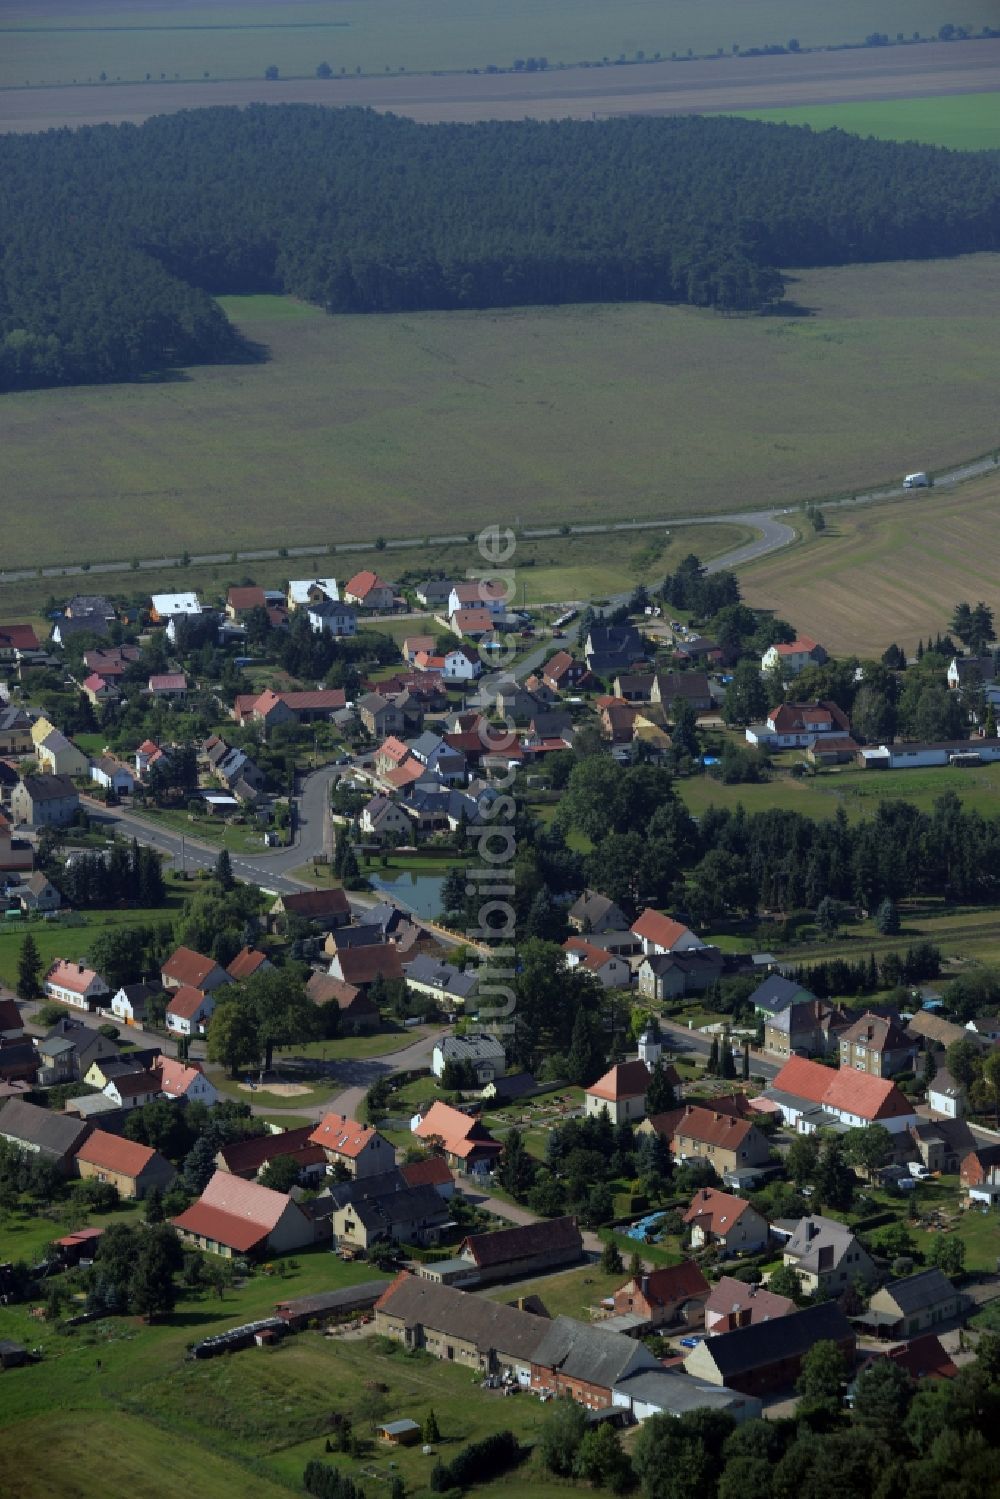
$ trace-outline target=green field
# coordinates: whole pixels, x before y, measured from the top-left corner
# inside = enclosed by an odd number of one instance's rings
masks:
[[[0,492],[19,497],[4,538],[4,565],[225,551],[239,547],[339,543],[379,537],[423,537],[495,523],[556,523],[721,513],[858,490],[920,466],[937,469],[985,450],[996,441],[994,389],[1000,376],[1000,347],[992,332],[1000,307],[1000,257],[984,255],[946,261],[812,271],[792,276],[788,297],[814,314],[730,319],[688,308],[641,305],[330,318],[315,310],[293,317],[270,299],[226,299],[225,305],[248,335],[271,350],[267,364],[199,368],[168,382],[11,394],[1,404]]]
[[[699,817],[711,806],[730,809],[742,804],[749,813],[782,808],[816,818],[835,816],[841,806],[851,821],[874,817],[880,803],[887,800],[905,800],[928,813],[936,800],[947,792],[956,792],[967,807],[989,816],[1000,814],[1000,764],[971,769],[944,767],[924,770],[875,772],[845,767],[798,779],[779,772],[769,781],[758,784],[726,785],[707,776],[677,780],[677,790],[690,811]]]
[[[805,7],[797,0],[756,0],[753,5],[652,0],[536,0],[422,0],[418,8],[402,0],[294,0],[287,5],[261,0],[242,6],[216,3],[171,7],[162,0],[141,6],[136,0],[100,0],[72,6],[68,0],[4,0],[0,18],[7,35],[0,50],[0,86],[118,80],[262,77],[266,66],[277,65],[283,76],[313,76],[318,63],[327,60],[338,74],[484,69],[489,66],[510,67],[516,58],[545,57],[552,66],[576,61],[714,53],[798,39],[803,47],[862,41],[876,22],[886,33],[931,36],[949,19],[980,28],[996,19],[987,0],[959,9],[940,0],[884,0],[875,14],[869,0],[843,0],[835,9],[815,2]]]
[[[1000,93],[977,93],[914,99],[875,100],[859,103],[802,105],[785,109],[740,111],[741,115],[746,118],[811,127],[815,130],[838,129],[860,135],[898,141],[912,141],[964,150],[1000,149]]]
[[[7,924],[0,928],[0,980],[12,986],[16,982],[19,951],[25,934],[29,930],[34,938],[43,962],[47,968],[57,957],[74,961],[86,955],[94,936],[110,928],[121,926],[157,926],[163,923],[169,924],[179,913],[183,898],[179,889],[172,888],[170,875],[166,879],[171,893],[164,906],[149,909],[83,911],[61,921],[33,920]]]

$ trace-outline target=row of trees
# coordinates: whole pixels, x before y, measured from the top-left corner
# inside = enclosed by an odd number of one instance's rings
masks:
[[[171,364],[249,356],[213,296],[221,292],[289,291],[334,312],[397,311],[600,300],[667,300],[736,311],[766,309],[783,295],[781,267],[944,255],[997,247],[1000,173],[990,153],[960,153],[726,118],[629,118],[606,120],[425,125],[368,111],[256,105],[244,110],[212,108],[155,118],[142,125],[7,137],[0,146],[8,212],[0,262],[0,389],[127,377]]]

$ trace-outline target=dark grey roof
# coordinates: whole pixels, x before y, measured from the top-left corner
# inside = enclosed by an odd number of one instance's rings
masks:
[[[446,995],[466,1000],[475,990],[478,982],[478,973],[460,971],[453,965],[439,962],[425,954],[419,954],[413,959],[403,964],[404,975],[408,981],[426,984]]]
[[[554,1369],[571,1378],[579,1378],[609,1390],[622,1379],[630,1367],[659,1368],[657,1360],[644,1346],[624,1334],[603,1330],[598,1323],[591,1326],[560,1315],[551,1324],[535,1352],[533,1361],[541,1366]]]
[[[816,1341],[829,1339],[840,1342],[853,1336],[849,1322],[836,1302],[827,1302],[792,1314],[712,1337],[702,1346],[709,1349],[716,1367],[726,1382],[784,1359],[803,1355]]]
[[[447,1220],[449,1211],[444,1200],[433,1186],[421,1185],[387,1193],[376,1197],[370,1196],[350,1202],[350,1210],[370,1233],[392,1234],[397,1225],[410,1225],[415,1223],[440,1224]]]
[[[85,1136],[87,1128],[80,1120],[52,1112],[20,1099],[10,1099],[0,1111],[0,1135],[17,1142],[37,1147],[41,1152],[52,1156],[61,1157],[72,1152]]]
[[[592,923],[599,921],[609,920],[624,929],[627,925],[626,919],[620,908],[610,898],[594,890],[585,890],[570,908],[569,915],[573,920],[588,920]]]
[[[408,1327],[422,1326],[443,1334],[450,1334],[474,1342],[480,1353],[494,1352],[527,1362],[532,1361],[551,1324],[542,1317],[426,1280],[410,1276],[396,1284],[387,1296],[383,1311],[386,1316],[400,1319]]]
[[[23,783],[28,794],[33,802],[43,802],[70,798],[79,799],[77,790],[70,776],[50,774],[24,776]]]
[[[372,1175],[337,1183],[330,1182],[318,1196],[329,1199],[335,1208],[362,1201],[369,1197],[379,1197],[394,1192],[407,1190],[408,1184],[400,1169],[394,1166],[389,1170]]]
[[[338,1289],[276,1302],[276,1309],[280,1315],[295,1317],[319,1316],[325,1313],[372,1304],[385,1292],[390,1282],[384,1279],[363,1282]]]
[[[892,1298],[904,1316],[936,1306],[953,1298],[956,1294],[955,1287],[941,1271],[935,1267],[905,1278],[887,1283],[880,1294]]]
[[[758,987],[750,997],[750,1004],[775,1016],[799,998],[813,998],[809,991],[779,974],[772,974]]]
[[[663,1411],[678,1416],[694,1410],[709,1408],[727,1411],[733,1404],[745,1405],[745,1396],[724,1387],[704,1383],[689,1375],[662,1368],[656,1369],[650,1368],[631,1374],[614,1387],[616,1392],[643,1403],[657,1406]]]

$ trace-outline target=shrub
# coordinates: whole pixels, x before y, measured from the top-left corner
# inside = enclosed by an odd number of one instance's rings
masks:
[[[521,1463],[525,1454],[513,1433],[507,1430],[493,1434],[460,1450],[449,1464],[436,1463],[431,1475],[431,1488],[436,1493],[443,1493],[452,1488],[466,1488],[493,1478]]]

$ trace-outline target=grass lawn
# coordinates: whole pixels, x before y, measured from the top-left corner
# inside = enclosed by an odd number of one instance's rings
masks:
[[[341,1037],[336,1039],[299,1044],[283,1048],[275,1053],[276,1066],[280,1068],[289,1058],[305,1057],[327,1061],[346,1060],[361,1060],[388,1054],[406,1048],[430,1034],[431,1027],[423,1026],[406,1029],[394,1022],[386,1022],[380,1030],[372,1033]]]
[[[245,854],[262,852],[265,847],[263,835],[243,825],[231,825],[219,818],[196,815],[183,811],[147,807],[143,808],[141,816],[160,824],[179,834],[227,848],[231,853]]]
[[[319,1106],[342,1090],[342,1085],[321,1072],[297,1071],[282,1076],[279,1086],[301,1088],[302,1092],[286,1093],[274,1091],[269,1087],[257,1084],[255,1072],[243,1073],[238,1080],[233,1080],[220,1069],[208,1069],[211,1080],[220,1092],[241,1102],[248,1102],[261,1109],[292,1112],[311,1109]],[[254,1079],[254,1087],[248,1087],[245,1080],[248,1076]]]
[[[12,987],[16,981],[19,952],[24,937],[29,930],[36,943],[45,969],[57,958],[76,960],[87,954],[94,937],[109,928],[123,926],[155,926],[161,923],[170,923],[179,912],[182,900],[179,886],[167,876],[167,885],[171,895],[162,907],[121,910],[99,910],[74,913],[70,919],[56,922],[37,920],[25,922],[13,928],[0,927],[0,979]]]
[[[627,1279],[627,1265],[625,1271],[612,1275],[603,1274],[597,1264],[589,1264],[568,1271],[519,1282],[512,1286],[496,1287],[487,1292],[490,1299],[507,1302],[517,1297],[536,1295],[541,1299],[552,1317],[563,1315],[586,1321],[590,1320],[590,1309],[625,1283]]]
[[[899,141],[915,141],[963,150],[1000,149],[1000,93],[972,93],[925,98],[868,100],[860,103],[812,104],[783,109],[740,111],[747,118],[809,126],[818,131],[835,128],[855,134]]]
[[[810,535],[784,552],[741,569],[742,589],[750,605],[773,608],[821,641],[831,653],[877,657],[894,641],[912,656],[918,640],[946,627],[957,599],[992,597],[1000,558],[1000,539],[993,524],[1000,492],[1000,475],[991,474],[964,484],[958,492],[946,490],[871,507],[828,511],[828,529],[819,535]],[[900,474],[908,467],[933,467],[927,448],[918,442],[910,451],[912,462],[898,465]],[[996,437],[982,444],[982,451],[992,451]]]
[[[324,0],[238,7],[230,0],[210,0],[191,9],[172,7],[162,0],[141,8],[127,0],[98,0],[92,4],[30,8],[26,3],[6,6],[0,87],[144,79],[262,78],[266,67],[276,65],[282,77],[314,77],[318,60],[328,59],[337,74],[508,68],[515,57],[546,57],[552,67],[575,61],[714,53],[734,47],[745,50],[796,36],[804,47],[861,42],[874,22],[867,0],[844,0],[835,8],[804,8],[793,0],[764,0],[751,7],[717,4],[688,8],[625,0],[610,8],[601,0],[525,0],[469,6],[458,0],[425,0],[418,14],[403,0]],[[884,0],[877,20],[886,33],[935,35],[943,21],[963,22],[977,30],[996,18],[983,0],[961,9],[940,0]],[[342,98],[343,82],[327,84],[334,99]]]
[[[230,315],[272,354],[266,364],[196,368],[179,381],[16,393],[5,397],[6,431],[0,455],[0,489],[23,498],[3,541],[5,566],[148,555],[153,534],[159,555],[216,551],[220,511],[240,516],[231,546],[335,545],[378,537],[426,538],[440,515],[455,532],[490,523],[536,525],[697,515],[760,506],[851,492],[920,466],[934,470],[988,449],[996,440],[993,392],[1000,376],[1000,348],[991,333],[1000,304],[997,256],[979,255],[946,260],[795,272],[788,296],[812,316],[729,318],[687,307],[602,305],[376,316],[275,316],[273,300],[224,299]],[[558,536],[537,557],[534,570],[571,565]],[[619,544],[601,546],[587,561],[608,583]],[[545,586],[555,598],[580,596],[581,578]],[[421,568],[432,552],[401,551],[405,567]],[[218,564],[218,585],[247,568]]]

